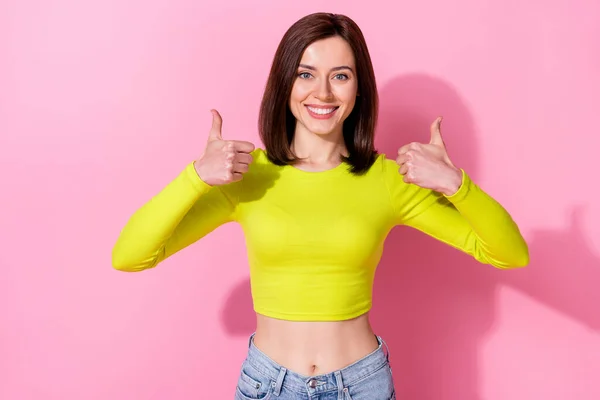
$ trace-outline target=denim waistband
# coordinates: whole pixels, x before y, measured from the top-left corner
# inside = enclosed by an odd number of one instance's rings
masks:
[[[311,376],[307,376],[291,371],[275,362],[254,345],[254,333],[249,338],[249,349],[246,361],[263,374],[273,380],[275,388],[274,394],[278,395],[283,387],[296,392],[314,394],[337,390],[343,390],[343,388],[371,375],[388,364],[389,360],[389,350],[384,340],[380,337],[376,336],[379,344],[378,348],[371,353],[349,365],[339,370],[329,373]]]

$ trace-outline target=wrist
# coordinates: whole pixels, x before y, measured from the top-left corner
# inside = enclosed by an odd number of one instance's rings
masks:
[[[194,169],[199,178],[206,183],[206,182],[202,169],[202,165],[201,160],[195,160],[193,163]]]
[[[449,196],[456,194],[462,185],[463,181],[463,177],[462,170],[456,167],[452,167],[445,185],[441,191],[444,195]]]
[[[194,169],[200,178],[201,178],[199,167],[199,163],[198,161],[200,160],[195,160],[193,163]]]

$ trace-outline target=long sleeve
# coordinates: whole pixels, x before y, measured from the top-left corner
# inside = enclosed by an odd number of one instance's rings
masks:
[[[494,199],[477,186],[464,171],[462,185],[455,194],[448,196],[404,182],[398,171],[397,165],[388,162],[386,174],[393,209],[398,223],[415,228],[434,238],[439,240],[472,256],[481,263],[490,264],[497,268],[506,269],[526,266],[529,262],[529,253],[527,244],[510,214]]]
[[[221,187],[211,187],[199,178],[191,162],[182,172],[161,191],[132,215],[122,230],[113,249],[112,256],[113,267],[118,270],[130,272],[140,271],[154,267],[163,260],[200,239],[221,225],[234,219],[237,199]]]

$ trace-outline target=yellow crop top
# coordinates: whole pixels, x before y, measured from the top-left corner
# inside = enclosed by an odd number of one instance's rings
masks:
[[[306,172],[292,166],[277,166],[271,163],[262,149],[253,151],[254,162],[241,181],[227,185],[211,187],[200,179],[191,163],[157,195],[135,212],[121,232],[113,251],[113,267],[123,271],[139,271],[154,267],[163,260],[200,239],[224,223],[235,221],[241,225],[246,241],[254,306],[256,312],[274,318],[299,321],[328,321],[349,319],[363,314],[371,308],[374,274],[382,253],[385,239],[391,229],[398,224],[408,225],[469,254],[479,261],[500,268],[511,268],[525,265],[529,262],[528,248],[516,224],[504,208],[472,182],[463,170],[463,183],[456,194],[447,196],[404,182],[395,162],[380,155],[369,171],[363,176],[352,175],[343,164],[324,172]]]

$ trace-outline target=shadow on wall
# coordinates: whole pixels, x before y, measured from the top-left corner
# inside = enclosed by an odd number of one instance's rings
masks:
[[[575,211],[570,229],[560,232],[538,232],[530,240],[531,265],[525,269],[504,271],[480,264],[463,254],[415,230],[405,227],[396,227],[386,241],[386,248],[377,273],[374,290],[374,305],[371,316],[374,328],[389,343],[398,397],[425,400],[479,400],[478,349],[494,322],[496,294],[501,285],[508,285],[600,332],[600,313],[595,312],[594,304],[600,304],[600,293],[597,289],[600,278],[600,261],[587,246],[579,224],[582,211]],[[468,110],[455,90],[442,80],[423,75],[405,75],[392,80],[380,90],[381,109],[377,140],[378,149],[393,159],[399,147],[412,141],[429,141],[429,125],[439,114],[445,117],[442,130],[451,159],[478,182],[477,131]],[[222,320],[226,334],[248,336],[256,329],[248,279],[234,288],[223,307]]]

